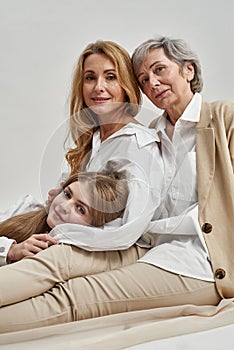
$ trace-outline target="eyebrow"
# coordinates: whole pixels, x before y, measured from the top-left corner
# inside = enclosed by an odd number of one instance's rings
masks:
[[[76,202],[84,206],[88,211],[90,214],[90,206],[79,199],[80,200],[76,200]],[[69,185],[65,188],[68,189],[69,192],[72,197],[74,197],[74,195]]]
[[[155,61],[149,66],[149,70],[150,69],[156,64],[160,62],[161,61]],[[137,78],[138,76],[138,80],[140,76],[144,74],[144,72],[140,72],[142,73],[138,74]]]
[[[116,72],[116,69],[108,69],[104,70],[104,73],[115,72]],[[95,73],[93,70],[89,69],[84,72],[85,73]]]

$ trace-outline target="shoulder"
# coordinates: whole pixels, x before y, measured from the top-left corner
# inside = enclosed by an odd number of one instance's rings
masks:
[[[220,101],[215,101],[210,103],[211,108],[212,118],[213,125],[223,125],[226,130],[230,130],[234,128],[234,101],[226,101],[218,100]]]
[[[208,109],[213,117],[217,116],[221,117],[223,115],[227,113],[232,114],[234,114],[234,101],[222,100],[216,100],[218,101],[206,102],[208,101],[203,101],[202,103],[202,107],[201,111],[204,112],[208,112]]]
[[[233,114],[234,112],[234,101],[223,100],[220,100],[216,101],[210,102],[210,105],[213,112],[218,113],[222,113],[229,112]]]
[[[219,100],[217,101],[209,102],[205,101],[204,100],[202,104],[201,115],[201,120],[200,120],[202,124],[208,124],[210,123],[214,125],[217,124],[224,124],[222,123],[229,125],[234,123],[234,101],[231,101]]]
[[[124,127],[122,131],[122,135],[124,135],[128,136],[132,135],[132,142],[137,144],[139,148],[142,148],[154,143],[160,141],[155,131],[155,130],[149,128],[141,124],[140,124],[131,123]]]

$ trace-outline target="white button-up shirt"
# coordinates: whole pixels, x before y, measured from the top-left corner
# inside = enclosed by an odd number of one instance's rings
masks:
[[[155,209],[159,206],[161,198],[161,191],[163,183],[163,163],[157,143],[159,139],[154,130],[151,130],[141,125],[130,123],[109,137],[101,143],[99,130],[94,134],[92,152],[85,171],[101,171],[105,169],[110,160],[116,171],[126,170],[129,177],[128,185],[129,189],[129,194],[126,208],[123,217],[115,220],[101,228],[92,227],[72,224],[62,224],[55,227],[50,233],[59,242],[76,245],[87,250],[110,250],[125,249],[134,244],[145,230],[152,217],[155,217]],[[31,196],[27,196],[4,214],[0,216],[1,220],[20,213],[36,209],[33,206],[34,202],[27,199]],[[5,264],[8,251],[13,241],[4,237],[0,237],[0,266]],[[63,174],[63,180],[65,177],[65,172]],[[70,173],[66,173],[67,178]],[[39,203],[35,203],[36,208]]]
[[[159,139],[154,130],[150,129],[138,124],[130,123],[119,130],[102,142],[100,139],[100,132],[98,131],[94,134],[92,152],[85,171],[102,171],[110,161],[117,171],[126,170],[129,177],[128,185],[129,189],[129,194],[126,208],[124,212],[123,217],[115,220],[101,228],[70,224],[62,224],[57,226],[51,231],[51,235],[60,242],[76,245],[87,250],[109,250],[126,249],[136,242],[146,229],[151,219],[156,217],[155,210],[160,204],[164,176],[163,169],[163,164],[157,142]]]
[[[200,94],[196,93],[180,118],[179,118],[174,127],[167,119],[165,113],[158,119],[156,127],[156,132],[161,141],[161,148],[165,174],[164,183],[164,187],[161,204],[157,210],[160,214],[160,220],[156,220],[151,222],[148,228],[148,233],[143,236],[143,240],[154,246],[140,261],[146,262],[162,268],[169,271],[191,277],[210,281],[214,280],[207,249],[201,231],[198,220],[198,204],[197,183],[196,160],[196,124],[199,120],[202,100]]]

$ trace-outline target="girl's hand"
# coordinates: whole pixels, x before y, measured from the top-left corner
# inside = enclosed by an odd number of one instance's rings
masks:
[[[57,244],[57,241],[52,237],[48,234],[44,233],[40,234],[35,234],[30,237],[26,240],[20,243],[13,243],[9,250],[7,257],[7,262],[9,263],[17,261],[27,256],[32,256],[41,251],[47,248],[51,245]]]

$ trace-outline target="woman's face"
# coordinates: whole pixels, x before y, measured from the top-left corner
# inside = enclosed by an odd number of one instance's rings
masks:
[[[137,73],[137,77],[143,92],[151,100],[153,104],[159,108],[167,111],[173,107],[178,107],[186,105],[191,99],[193,95],[191,90],[190,83],[194,76],[194,70],[193,65],[189,64],[182,68],[174,61],[170,60],[165,54],[162,48],[152,49],[145,58]]]
[[[91,54],[86,58],[84,63],[83,90],[83,97],[86,105],[94,111],[98,115],[108,114],[114,110],[119,106],[119,103],[125,102],[125,91],[120,85],[118,81],[115,67],[112,61],[104,54]],[[113,102],[118,103],[118,104],[113,104]]]
[[[47,220],[48,225],[52,228],[59,224],[68,223],[74,224],[91,225],[92,221],[91,201],[88,195],[88,182],[84,181],[75,181],[68,186],[59,194],[55,198],[50,206],[48,215]]]

